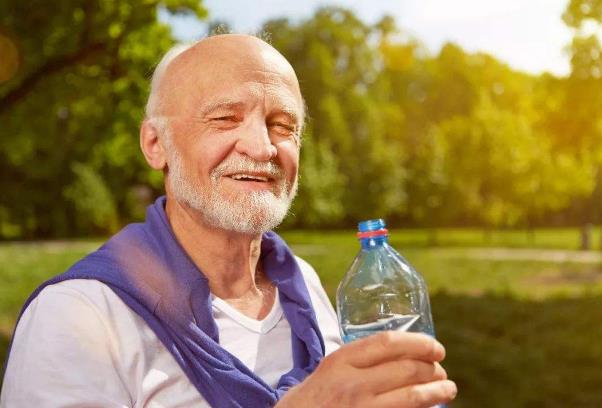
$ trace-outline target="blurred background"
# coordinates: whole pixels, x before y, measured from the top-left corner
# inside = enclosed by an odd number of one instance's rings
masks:
[[[294,65],[310,113],[302,146],[300,190],[291,214],[280,230],[296,252],[315,266],[332,299],[337,284],[359,249],[352,230],[359,220],[382,216],[391,227],[393,245],[424,274],[431,291],[437,336],[448,346],[447,371],[460,387],[456,407],[531,407],[602,406],[602,348],[597,344],[602,335],[602,117],[602,0],[507,0],[503,2],[467,0],[269,1],[166,0],[112,1],[65,0],[60,2],[3,0],[0,4],[0,350],[2,360],[22,302],[40,282],[60,272],[129,222],[143,219],[145,207],[162,193],[162,175],[148,169],[138,148],[138,131],[154,65],[175,42],[196,40],[212,33],[251,32],[269,40]]]

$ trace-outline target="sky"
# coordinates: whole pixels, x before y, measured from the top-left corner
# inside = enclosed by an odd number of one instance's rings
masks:
[[[564,48],[571,42],[572,32],[562,21],[561,16],[569,0],[342,0],[335,1],[317,0],[290,1],[276,0],[204,0],[203,4],[209,11],[209,20],[225,21],[237,32],[256,32],[263,22],[271,18],[286,17],[294,22],[311,17],[316,8],[325,5],[335,5],[352,9],[364,22],[373,23],[385,14],[392,15],[401,29],[422,42],[430,53],[437,53],[443,44],[453,41],[469,52],[483,51],[495,56],[515,69],[536,74],[546,71],[561,76],[569,74],[569,59]],[[207,22],[201,23],[192,18],[169,17],[163,12],[159,18],[171,24],[175,37],[182,41],[190,41],[204,36],[207,30]]]

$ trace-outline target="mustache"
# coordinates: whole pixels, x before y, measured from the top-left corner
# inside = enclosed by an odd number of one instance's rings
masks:
[[[266,174],[269,177],[277,180],[285,177],[284,171],[280,165],[274,161],[262,162],[256,161],[246,156],[234,156],[226,159],[221,163],[211,172],[212,178],[217,179],[226,174],[250,172],[258,172]]]

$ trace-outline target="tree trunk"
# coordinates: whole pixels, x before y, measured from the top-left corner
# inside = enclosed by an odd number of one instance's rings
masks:
[[[581,250],[589,250],[591,249],[592,237],[592,225],[590,224],[586,224],[581,227]]]
[[[429,246],[438,246],[439,244],[438,236],[436,228],[433,227],[429,229],[429,235],[428,242]]]
[[[533,227],[532,226],[528,226],[525,231],[526,232],[527,242],[529,246],[533,247],[535,244],[535,231]]]
[[[489,227],[485,227],[483,230],[483,237],[485,244],[490,245],[492,241],[492,229]]]

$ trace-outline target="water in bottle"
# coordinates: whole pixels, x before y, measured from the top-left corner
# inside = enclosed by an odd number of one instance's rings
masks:
[[[434,336],[434,331],[427,288],[423,278],[405,259],[388,244],[388,232],[382,219],[359,222],[358,237],[362,248],[338,287],[336,299],[340,329],[343,341],[347,343],[356,339],[385,330],[398,330],[412,332],[420,332]]]

